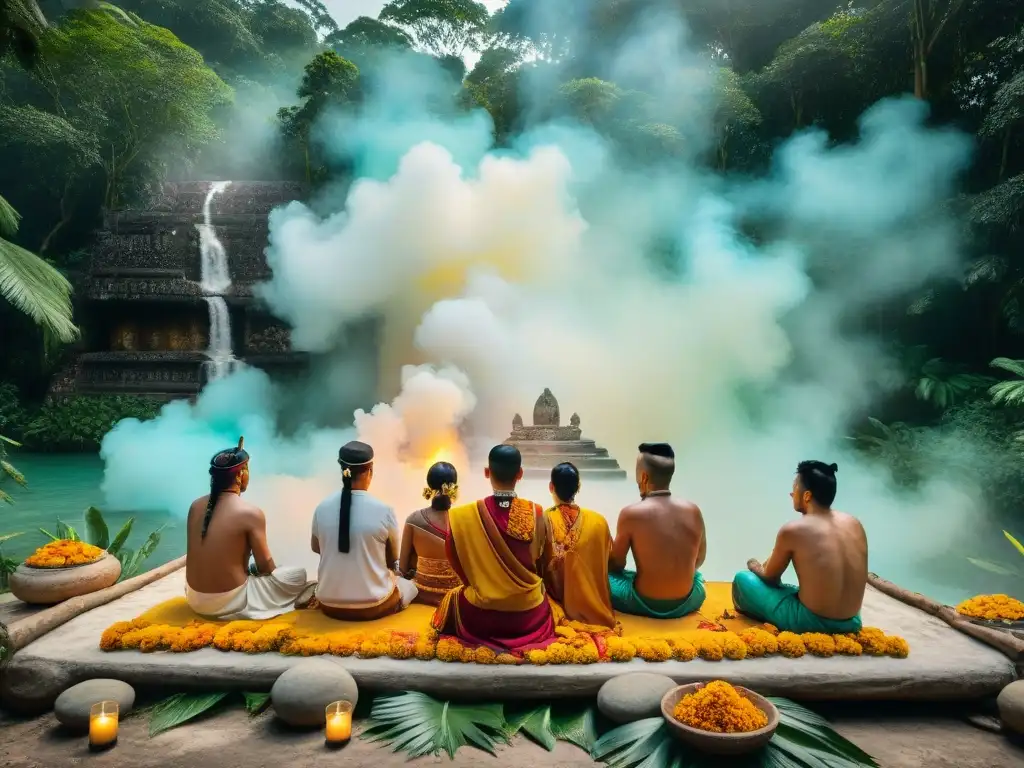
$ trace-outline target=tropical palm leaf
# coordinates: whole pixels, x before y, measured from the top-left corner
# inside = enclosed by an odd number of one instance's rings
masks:
[[[771,698],[780,712],[780,724],[772,741],[761,751],[728,762],[736,768],[810,768],[814,766],[827,766],[831,768],[850,768],[877,767],[875,760],[837,733],[817,714],[786,699]],[[594,746],[593,757],[606,763],[612,768],[713,768],[722,764],[720,759],[703,755],[675,739],[669,727],[661,717],[639,721],[617,728],[604,735]]]
[[[11,464],[5,460],[0,460],[0,472],[9,477],[17,484],[24,487],[27,483],[25,476]]]
[[[989,388],[989,393],[993,403],[1011,406],[1016,406],[1024,404],[1024,361],[1005,358],[996,358],[991,361],[990,366],[1011,373],[1018,377],[1016,380],[1002,381]]]
[[[0,238],[0,295],[59,340],[70,343],[79,337],[79,331],[72,321],[71,285],[59,271],[38,256],[7,240]],[[6,216],[0,210],[0,223],[6,222]]]
[[[918,399],[931,403],[943,410],[953,406],[958,398],[973,391],[993,384],[994,380],[990,377],[965,372],[947,363],[940,358],[932,358],[922,365],[915,393]]]
[[[452,758],[460,747],[471,744],[494,755],[498,743],[507,741],[503,733],[505,723],[501,704],[470,704],[462,705],[439,701],[419,692],[406,692],[395,695],[382,697],[374,702],[370,715],[370,726],[363,736],[369,740],[390,744],[395,752],[406,751],[412,758],[445,752]]]
[[[552,712],[551,721],[551,732],[557,740],[569,742],[590,753],[597,740],[596,709],[592,704],[581,711],[559,713],[557,708]]]
[[[553,751],[556,745],[556,740],[551,727],[551,706],[543,705],[520,712],[506,716],[503,731],[507,741],[521,731],[525,733],[534,741],[549,751]]]
[[[1010,542],[1018,551],[1022,555],[1024,555],[1024,545],[1008,532],[1004,530],[1004,535]]]

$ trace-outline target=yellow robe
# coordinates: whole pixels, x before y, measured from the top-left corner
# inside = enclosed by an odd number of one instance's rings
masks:
[[[598,627],[613,628],[616,624],[614,612],[612,608],[608,574],[608,560],[611,547],[611,537],[607,521],[598,512],[572,507],[567,509],[579,509],[575,520],[570,524],[560,507],[555,507],[545,511],[545,522],[548,528],[548,541],[542,562],[545,583],[550,596],[561,604],[568,620]]]
[[[449,512],[450,546],[454,545],[455,561],[452,565],[465,576],[464,584],[447,593],[435,612],[432,624],[439,632],[452,625],[452,613],[461,636],[463,627],[459,615],[459,597],[463,597],[472,607],[486,611],[515,614],[530,612],[547,602],[543,579],[537,574],[527,569],[512,553],[481,501],[452,508]],[[516,500],[516,504],[523,504],[522,513],[525,519],[534,518],[533,503]],[[555,624],[561,617],[561,611],[552,611]]]

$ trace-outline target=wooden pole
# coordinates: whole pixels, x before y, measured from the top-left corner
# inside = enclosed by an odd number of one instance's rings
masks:
[[[940,604],[918,593],[906,590],[872,573],[868,574],[868,583],[881,592],[905,604],[941,619],[953,628],[1001,652],[1016,663],[1024,660],[1024,641],[1011,634],[973,623],[961,616],[951,607]]]
[[[82,614],[140,589],[184,567],[186,558],[182,557],[140,575],[87,595],[71,598],[59,604],[14,622],[7,629],[10,640],[7,656],[24,647],[36,639]]]

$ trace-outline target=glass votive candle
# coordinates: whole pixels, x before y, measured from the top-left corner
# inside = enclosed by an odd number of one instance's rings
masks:
[[[110,748],[116,744],[118,735],[119,719],[119,704],[115,701],[106,700],[96,703],[90,708],[89,729],[89,745],[92,750],[99,750]]]
[[[351,737],[353,705],[348,701],[341,700],[333,702],[326,707],[325,735],[326,745],[334,747],[341,746],[347,743]]]

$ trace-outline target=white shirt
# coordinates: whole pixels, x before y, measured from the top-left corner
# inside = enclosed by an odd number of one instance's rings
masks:
[[[348,554],[338,551],[339,522],[341,491],[334,493],[319,504],[313,516],[312,535],[319,543],[320,557],[316,595],[318,600],[328,606],[342,608],[356,608],[379,603],[388,597],[395,587],[396,579],[386,560],[385,548],[387,541],[391,541],[393,555],[397,560],[399,539],[396,518],[392,509],[365,491],[353,489],[350,519],[350,546]]]

